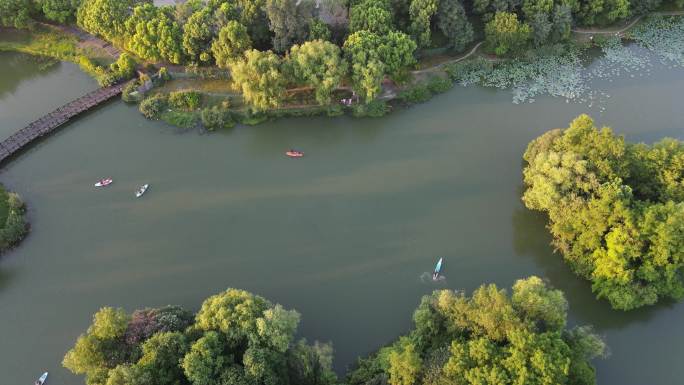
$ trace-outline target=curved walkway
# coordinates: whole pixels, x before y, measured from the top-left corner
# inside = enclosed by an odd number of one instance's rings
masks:
[[[459,62],[468,58],[474,54],[485,41],[480,41],[466,54],[460,57],[446,61],[425,69],[412,71],[410,72],[414,75],[433,71],[442,67],[443,66]]]

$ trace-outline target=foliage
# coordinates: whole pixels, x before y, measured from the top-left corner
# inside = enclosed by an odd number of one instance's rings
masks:
[[[287,51],[292,45],[301,43],[306,40],[309,29],[309,25],[313,15],[314,4],[312,0],[266,0],[265,10],[269,20],[269,27],[273,34],[273,47],[274,51],[279,53]]]
[[[191,111],[196,109],[200,106],[201,102],[201,95],[198,91],[184,90],[169,93],[168,102],[171,107],[176,109],[183,110]]]
[[[486,42],[489,48],[494,51],[497,55],[505,55],[509,53],[519,53],[526,47],[531,35],[531,29],[529,25],[524,23],[519,23],[517,15],[513,13],[503,12],[497,12],[493,20],[486,24],[485,29]]]
[[[162,95],[156,95],[145,99],[140,103],[139,110],[146,118],[151,119],[159,119],[162,113],[167,106],[168,100],[166,96]]]
[[[345,57],[351,65],[351,72],[353,88],[366,102],[370,102],[379,94],[383,77],[386,72],[391,76],[399,76],[406,67],[416,63],[413,54],[417,46],[406,34],[394,31],[382,36],[366,31],[359,31],[349,36],[345,42],[343,48]]]
[[[201,118],[202,124],[207,130],[212,131],[216,129],[233,127],[235,123],[233,122],[231,114],[227,111],[222,109],[217,106],[210,108],[206,108],[202,110],[201,114]]]
[[[424,48],[429,47],[431,43],[431,19],[438,9],[438,0],[411,0],[409,12],[411,22],[409,26],[409,29],[413,38],[419,47]]]
[[[309,24],[309,32],[308,37],[310,41],[316,40],[320,40],[329,41],[331,38],[331,31],[327,24],[316,18],[312,18]]]
[[[33,22],[30,16],[32,5],[31,0],[0,0],[0,26],[19,28],[27,28],[31,26]]]
[[[197,126],[198,122],[198,114],[193,111],[183,111],[172,110],[168,111],[161,112],[160,119],[170,125],[182,128],[193,128]]]
[[[115,62],[110,65],[110,69],[113,75],[118,79],[127,79],[132,77],[135,73],[136,67],[136,63],[128,53],[124,52],[120,54],[120,55],[116,62]]]
[[[580,2],[580,8],[576,15],[578,23],[585,25],[607,25],[619,20],[623,19],[629,16],[630,12],[629,13],[630,0],[586,0]]]
[[[458,0],[440,0],[437,14],[437,25],[442,32],[447,37],[449,47],[459,52],[464,50],[467,45],[472,42],[474,38],[474,34],[472,26],[468,20],[462,3]]]
[[[42,11],[46,18],[49,20],[64,24],[75,20],[76,12],[81,1],[79,0],[42,0]]]
[[[350,32],[367,31],[381,35],[387,33],[393,29],[393,17],[388,0],[364,0],[351,7],[349,19],[349,28]]]
[[[384,116],[389,110],[389,107],[385,101],[379,100],[373,100],[364,104],[360,104],[354,105],[352,110],[353,116],[358,117],[370,117],[375,118]]]
[[[104,87],[112,85],[117,80],[118,76],[105,68],[100,66],[95,63],[89,58],[81,55],[77,57],[77,64],[86,72],[94,76],[100,86]]]
[[[0,185],[0,222],[2,225],[0,228],[0,252],[3,252],[19,243],[25,236],[28,232],[29,228],[28,224],[25,219],[25,206],[18,194],[12,192],[8,192],[4,187]]]
[[[180,26],[173,20],[172,7],[157,7],[148,3],[134,7],[133,14],[125,21],[126,41],[127,48],[145,60],[157,61],[164,60],[176,64],[180,64],[184,58],[182,46],[182,32]]]
[[[218,66],[222,68],[229,68],[231,62],[240,57],[246,50],[251,49],[252,43],[251,39],[245,26],[234,20],[230,20],[219,32],[218,38],[212,43],[211,49]]]
[[[250,50],[245,52],[245,58],[236,62],[232,67],[233,81],[237,88],[241,90],[245,101],[256,110],[264,110],[270,108],[278,107],[282,100],[285,88],[286,82],[282,72],[282,62],[280,58],[271,51],[262,52],[255,50]]]
[[[114,39],[123,35],[125,21],[128,16],[128,11],[134,0],[83,0],[77,11],[77,22],[80,27],[93,34],[102,36],[109,40]]]
[[[347,71],[346,63],[342,60],[340,48],[330,42],[319,40],[304,43],[300,46],[296,45],[291,48],[287,62],[295,79],[300,83],[304,84],[313,88],[317,102],[322,105],[326,105],[330,104],[331,100],[332,91],[337,88]]]
[[[523,199],[527,207],[548,213],[554,244],[577,273],[592,282],[592,289],[599,298],[606,298],[614,308],[626,310],[656,303],[661,297],[680,298],[684,296],[682,273],[684,269],[684,208],[681,179],[684,174],[684,145],[674,140],[665,140],[652,146],[628,144],[608,128],[598,130],[589,116],[583,115],[573,121],[567,130],[552,130],[531,142],[524,156],[527,166],[524,171],[526,189]]]
[[[566,330],[567,302],[561,292],[550,288],[538,277],[516,281],[511,296],[494,285],[482,285],[469,298],[465,294],[442,289],[424,297],[414,313],[415,328],[405,336],[366,359],[361,359],[356,369],[349,373],[347,380],[350,385],[380,384],[387,380],[392,385],[415,384],[420,377],[425,385],[468,384],[590,385],[595,383],[594,370],[588,361],[605,352],[604,343],[586,327]]]
[[[309,345],[304,341],[293,342],[300,314],[270,303],[263,298],[244,291],[230,289],[206,300],[193,321],[190,313],[176,306],[135,311],[131,317],[121,309],[103,308],[97,312],[87,332],[78,338],[75,345],[65,356],[63,365],[76,374],[86,374],[87,385],[151,385],[174,384],[178,385],[269,384],[298,385],[334,385],[337,379],[332,371],[332,348],[328,345],[316,343]]]
[[[214,37],[212,12],[209,8],[202,8],[191,15],[183,27],[183,32],[182,45],[186,54],[195,62],[210,62],[212,57],[211,54],[211,44]]]
[[[430,99],[432,95],[431,91],[427,85],[420,84],[415,86],[408,88],[402,91],[398,96],[403,102],[410,104],[418,103],[422,103]]]

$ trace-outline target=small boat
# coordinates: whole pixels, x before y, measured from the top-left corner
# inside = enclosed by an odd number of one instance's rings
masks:
[[[433,280],[437,280],[439,278],[440,274],[442,268],[443,258],[440,258],[435,267],[433,274]]]
[[[291,149],[290,150],[286,152],[286,154],[288,157],[297,158],[302,157],[304,156],[303,152],[298,151]]]
[[[46,381],[48,376],[48,372],[44,372],[39,378],[37,381],[35,381],[34,385],[43,385]]]
[[[135,194],[138,198],[142,196],[147,190],[149,186],[149,184],[144,184],[137,190]]]
[[[104,187],[110,185],[113,181],[114,180],[110,178],[106,178],[104,179],[103,179],[94,184],[95,187]]]

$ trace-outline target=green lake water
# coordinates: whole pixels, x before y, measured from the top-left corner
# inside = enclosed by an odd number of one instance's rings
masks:
[[[684,303],[668,303],[628,313],[610,310],[608,303],[595,300],[587,283],[575,277],[549,245],[543,217],[525,209],[521,203],[521,156],[529,141],[552,127],[564,127],[583,111],[634,141],[652,142],[668,135],[684,140],[683,71],[659,65],[647,76],[627,76],[593,84],[611,96],[600,105],[605,111],[549,97],[538,97],[534,104],[513,105],[509,91],[459,87],[426,103],[379,119],[323,118],[291,119],[208,134],[182,130],[144,119],[135,108],[116,100],[83,116],[2,166],[0,181],[25,197],[32,232],[19,247],[0,258],[0,371],[3,384],[28,384],[47,369],[52,384],[79,385],[84,382],[61,367],[61,359],[101,305],[120,306],[128,310],[176,303],[196,310],[204,298],[232,286],[252,291],[301,312],[300,335],[310,340],[333,341],[337,372],[409,329],[411,315],[422,295],[441,288],[473,290],[485,281],[509,287],[519,278],[537,274],[565,292],[570,304],[570,324],[593,324],[609,343],[612,355],[597,362],[599,385],[673,385],[684,379],[684,330]],[[3,138],[44,113],[98,86],[74,65],[62,63],[43,71],[24,55],[0,54],[0,134]],[[445,282],[434,283],[426,277],[439,256],[445,257]],[[108,175],[116,181],[108,189],[95,190],[91,184]],[[306,152],[303,159],[287,159],[283,152],[293,146]],[[152,184],[144,198],[134,199],[134,190],[143,183]]]

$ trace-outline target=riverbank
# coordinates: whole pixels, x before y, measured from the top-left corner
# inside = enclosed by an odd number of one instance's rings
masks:
[[[25,237],[29,230],[29,226],[24,217],[25,213],[25,205],[18,194],[6,190],[4,186],[0,185],[0,254],[14,247]]]

